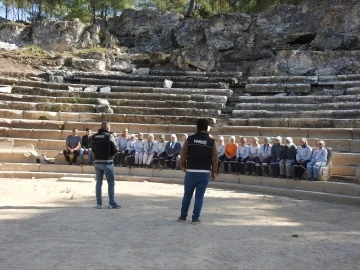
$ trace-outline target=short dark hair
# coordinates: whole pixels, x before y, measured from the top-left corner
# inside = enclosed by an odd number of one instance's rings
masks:
[[[89,131],[91,129],[87,128],[86,127],[86,131]]]
[[[198,119],[197,122],[197,130],[200,131],[208,131],[208,128],[209,124],[207,119]]]
[[[102,122],[101,127],[102,130],[107,130],[109,126],[109,123],[107,121],[103,121],[105,122]]]

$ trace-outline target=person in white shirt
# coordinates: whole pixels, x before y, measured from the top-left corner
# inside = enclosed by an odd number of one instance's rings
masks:
[[[179,142],[181,146],[181,148],[183,147],[184,143],[188,137],[188,135],[187,134],[183,134],[182,136],[182,140],[183,141]],[[179,154],[176,160],[176,167],[175,167],[178,171],[180,168],[180,158],[181,158],[180,154]]]
[[[160,169],[162,169],[164,164],[165,151],[165,147],[167,142],[165,141],[165,137],[166,136],[162,135],[159,137],[159,141],[156,142],[154,148],[153,163],[153,167],[154,169],[158,167],[158,163],[160,163]]]
[[[134,144],[135,154],[135,167],[139,167],[142,168],[143,158],[145,150],[144,148],[144,144],[145,142],[143,138],[143,133],[138,133],[138,138]]]
[[[246,161],[247,169],[246,175],[250,175],[255,176],[256,174],[256,167],[259,167],[260,169],[260,161],[258,157],[259,151],[260,149],[259,140],[257,137],[253,137],[252,142],[252,143],[249,147],[249,158],[247,162]]]
[[[143,164],[144,168],[151,168],[151,166],[150,165],[153,159],[155,145],[154,136],[153,134],[149,134],[147,139],[144,144],[144,152],[145,150],[143,157]]]

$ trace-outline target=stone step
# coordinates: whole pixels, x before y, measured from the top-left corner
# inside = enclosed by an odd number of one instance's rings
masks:
[[[354,88],[350,88],[346,89],[347,96],[348,95],[360,95],[360,87],[352,87]]]
[[[331,172],[332,174],[337,175],[345,176],[356,177],[357,171],[360,171],[360,167],[350,166],[339,165],[335,165],[333,164]]]
[[[274,127],[281,127],[304,128],[360,128],[360,119],[329,119],[328,117],[322,118],[284,118],[284,115],[281,116],[275,119],[271,118],[235,118],[229,118],[229,125],[238,126],[251,126]]]
[[[316,85],[318,82],[318,77],[316,76],[271,76],[263,77],[259,76],[261,77],[248,77],[248,83],[251,84],[277,84],[279,83],[292,85],[290,84],[309,84]]]
[[[310,111],[279,111],[257,110],[233,110],[231,114],[235,117],[250,118],[278,118],[282,117],[293,118],[303,118],[307,117],[316,118],[342,119],[356,119],[360,120],[360,109],[355,109],[353,110],[332,110]]]
[[[236,110],[256,110],[279,111],[311,111],[334,110],[349,110],[360,109],[360,101],[358,102],[344,102],[334,103],[312,104],[285,104],[279,103],[281,104],[261,103],[237,103],[235,107]]]
[[[338,165],[345,166],[351,166],[360,167],[360,154],[358,153],[334,153],[332,157],[334,163]]]
[[[311,85],[309,84],[247,84],[245,87],[245,91],[250,94],[257,93],[287,93],[294,93],[305,94],[310,93],[311,89]]]
[[[88,183],[92,183],[96,180],[95,179],[94,177],[88,178],[90,177],[79,177],[71,176],[73,177],[69,176],[65,176],[61,177],[56,181],[61,182],[73,182]]]
[[[360,102],[360,96],[354,95],[345,95],[343,96],[243,96],[233,97],[229,98],[229,101],[243,103],[258,103],[279,104],[318,104],[329,103],[352,102]]]
[[[189,76],[204,77],[202,76],[209,77],[232,77],[240,79],[242,76],[242,72],[221,72],[201,71],[193,71],[173,70],[162,70],[150,69],[150,75],[158,75],[165,76],[163,75],[179,76]]]
[[[83,78],[76,78],[74,79],[79,80],[80,84],[95,85],[118,86],[134,86],[149,87],[162,88],[163,86],[163,82],[159,82],[137,81],[115,80],[105,79]],[[217,89],[222,88],[223,84],[219,83],[203,82],[173,82],[173,87],[176,88],[213,88]]]
[[[297,191],[321,192],[330,194],[347,195],[356,197],[360,197],[360,184],[354,184],[333,182],[296,180],[289,180],[267,177],[256,177],[239,175],[220,174],[215,180],[208,184],[232,183],[237,186],[247,185],[250,192],[250,187],[254,188],[259,187],[278,188]],[[23,173],[26,178],[36,177],[40,177],[41,174],[48,174],[43,177],[51,178],[57,178],[65,176],[70,177],[94,177],[94,166],[75,166],[51,164],[39,164],[17,163],[0,163],[1,176],[10,175],[12,171],[17,176]],[[116,180],[131,181],[136,181],[137,177],[157,177],[163,179],[178,179],[183,182],[184,172],[177,170],[159,170],[155,169],[123,168],[115,167],[115,176]]]
[[[61,112],[41,111],[15,110],[4,109],[0,109],[0,118],[19,119],[27,119],[38,120],[41,118],[45,118],[49,120],[62,121],[89,122],[100,122],[105,121],[121,123],[137,123],[160,124],[165,124],[194,125],[200,117],[180,116],[149,115],[133,114],[116,114],[94,113]],[[213,118],[205,117],[210,122],[208,123],[213,126],[217,119]]]
[[[106,74],[102,73],[86,72],[73,72],[75,73],[65,74],[64,79],[72,81],[73,80],[78,80],[81,78],[90,78],[106,80],[119,80],[138,81],[159,82],[163,83],[165,79],[175,82],[209,82],[214,83],[223,82],[231,84],[235,84],[239,80],[235,77],[231,76],[195,76],[173,75],[134,75],[114,73]],[[62,72],[58,73],[61,77]],[[57,76],[57,73],[53,74]]]
[[[343,81],[341,82],[337,82],[334,84],[334,88],[337,89],[345,89],[349,88],[360,87],[360,81]]]
[[[150,100],[137,100],[121,99],[123,100],[115,99],[107,99],[111,105],[120,106],[146,107],[157,108],[185,108],[208,109],[222,109],[225,105],[221,103],[204,102],[186,101],[174,101],[168,100],[164,101]],[[56,97],[42,96],[30,95],[10,94],[0,93],[0,101],[12,101],[32,103],[61,103],[82,104],[89,105],[93,104],[97,104],[97,98],[83,98],[75,96],[71,97]]]
[[[219,103],[226,104],[228,96],[213,95],[195,94],[176,94],[154,93],[145,93],[123,92],[97,93],[99,92],[70,92],[66,90],[57,90],[42,88],[19,86],[14,86],[12,90],[12,94],[40,96],[60,97],[64,97],[73,98],[75,103],[78,98],[85,98],[90,102],[92,98],[122,99],[137,100],[148,100],[171,101],[190,101],[202,102]]]
[[[333,85],[338,82],[345,81],[360,81],[360,74],[350,74],[348,75],[327,76],[319,76],[318,79],[318,84],[321,85]]]

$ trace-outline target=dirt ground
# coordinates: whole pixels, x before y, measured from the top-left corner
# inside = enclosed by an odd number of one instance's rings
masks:
[[[116,182],[116,201],[123,206],[117,210],[104,208],[100,210],[95,209],[95,183],[69,183],[57,182],[53,179],[32,180],[8,179],[0,179],[0,270],[17,269],[179,269],[326,269],[360,269],[360,213],[358,207],[314,201],[296,200],[290,198],[210,188],[207,191],[201,218],[204,223],[200,225],[184,224],[175,221],[179,214],[183,189],[181,185],[162,184],[145,182]],[[104,201],[107,205],[107,183],[103,185]]]

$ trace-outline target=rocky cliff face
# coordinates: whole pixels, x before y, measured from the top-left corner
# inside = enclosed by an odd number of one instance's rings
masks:
[[[235,13],[215,15],[207,20],[186,19],[180,14],[150,10],[124,10],[121,16],[109,19],[107,28],[103,29],[105,45],[118,45],[127,47],[138,53],[149,53],[158,52],[169,54],[171,63],[181,69],[220,70],[240,71],[253,75],[310,75],[321,72],[338,73],[360,70],[360,2],[353,0],[344,1],[330,0],[321,0],[313,1],[305,0],[302,6],[279,6],[268,12],[252,15]],[[48,20],[35,23],[31,26],[0,24],[0,41],[20,44],[31,42],[50,50],[64,51],[100,45],[100,25],[87,27],[78,20],[62,22]],[[115,63],[108,63],[108,67]]]

